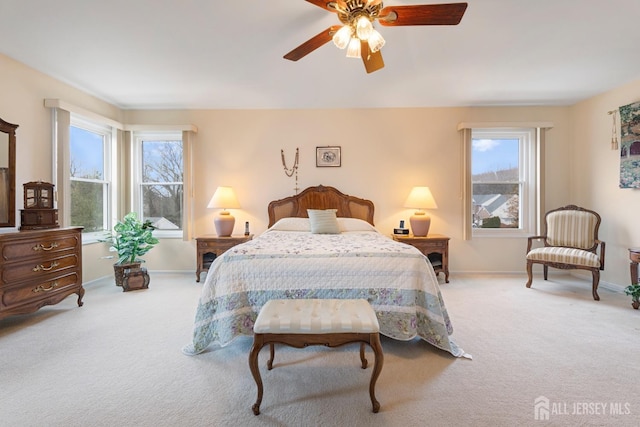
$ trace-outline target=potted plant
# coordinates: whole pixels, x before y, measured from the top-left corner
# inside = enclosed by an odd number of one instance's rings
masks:
[[[118,259],[114,266],[115,277],[117,286],[122,286],[124,275],[124,270],[128,268],[139,268],[143,261],[140,257],[144,255],[156,245],[160,241],[151,234],[155,228],[149,220],[144,221],[138,220],[136,212],[130,212],[120,221],[114,226],[113,233],[110,237],[106,239],[111,245],[109,250],[118,253]]]
[[[640,284],[634,284],[627,286],[624,290],[624,292],[628,295],[632,297],[632,305],[634,309],[638,309],[640,306]]]

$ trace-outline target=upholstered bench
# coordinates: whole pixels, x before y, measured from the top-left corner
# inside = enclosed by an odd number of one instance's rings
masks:
[[[262,308],[254,325],[254,340],[249,357],[249,366],[258,388],[257,400],[252,408],[255,415],[259,415],[263,394],[263,385],[258,366],[258,355],[263,346],[270,344],[270,357],[267,364],[269,370],[273,368],[274,352],[274,344],[279,343],[298,348],[302,348],[311,345],[322,345],[334,347],[350,343],[360,342],[360,357],[363,370],[368,366],[364,353],[365,342],[371,347],[374,353],[374,365],[369,387],[369,391],[374,413],[379,411],[380,405],[375,396],[375,384],[383,366],[383,353],[379,336],[379,324],[375,313],[367,300],[325,299],[288,299],[284,300],[270,300]]]

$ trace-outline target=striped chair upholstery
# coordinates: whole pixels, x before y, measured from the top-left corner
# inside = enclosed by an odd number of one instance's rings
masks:
[[[526,286],[530,289],[532,282],[532,264],[538,263],[543,265],[544,280],[548,279],[548,267],[563,269],[583,269],[592,271],[592,295],[595,300],[599,300],[597,289],[599,282],[600,270],[604,270],[605,243],[598,240],[598,230],[602,219],[596,212],[573,205],[569,205],[564,207],[550,211],[545,216],[545,223],[546,231],[544,235],[528,237],[527,256],[526,255],[528,279]],[[533,240],[542,240],[545,246],[532,249]]]

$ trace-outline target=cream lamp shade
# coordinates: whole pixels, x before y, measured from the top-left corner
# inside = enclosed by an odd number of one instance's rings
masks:
[[[418,209],[410,219],[410,224],[413,235],[417,237],[423,237],[427,236],[429,231],[431,220],[430,216],[423,211],[425,209],[437,209],[437,204],[429,188],[425,186],[420,187],[413,187],[409,195],[404,204],[404,207]]]
[[[224,187],[222,186],[217,188],[207,207],[214,209],[223,209],[218,216],[214,217],[214,223],[218,237],[227,237],[232,235],[235,222],[235,218],[225,209],[237,209],[241,207],[234,192],[231,187]]]

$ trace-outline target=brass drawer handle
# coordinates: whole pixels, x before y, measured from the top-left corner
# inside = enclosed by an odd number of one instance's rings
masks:
[[[59,263],[55,261],[53,261],[50,265],[49,267],[46,267],[42,265],[43,264],[38,265],[32,269],[34,272],[43,271],[49,271],[53,269],[59,265]]]
[[[34,252],[35,251],[39,251],[41,250],[45,251],[49,251],[54,249],[58,247],[58,243],[57,242],[53,242],[50,246],[46,247],[42,244],[39,244],[33,247]]]
[[[56,288],[58,285],[57,281],[54,281],[49,287],[45,287],[42,285],[41,285],[34,289],[33,290],[34,293],[43,292],[47,292],[52,290]]]

